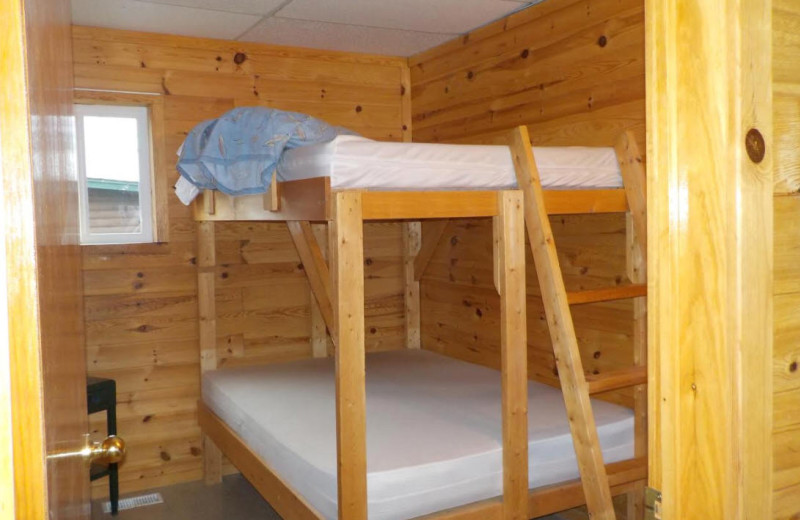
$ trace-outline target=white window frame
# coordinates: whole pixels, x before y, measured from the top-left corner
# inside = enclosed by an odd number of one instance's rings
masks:
[[[87,245],[98,244],[118,244],[149,243],[154,241],[153,220],[152,161],[150,119],[148,106],[134,106],[110,104],[74,104],[74,112],[76,119],[80,221],[80,234],[81,244]],[[139,164],[139,204],[141,219],[141,231],[137,233],[91,233],[89,224],[88,183],[87,181],[83,118],[87,116],[104,117],[122,117],[135,119],[137,123],[137,133]]]

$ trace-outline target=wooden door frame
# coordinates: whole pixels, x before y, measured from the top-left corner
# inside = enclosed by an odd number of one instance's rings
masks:
[[[7,336],[0,340],[0,486],[0,519],[82,519],[88,517],[89,489],[88,470],[80,457],[46,458],[49,453],[81,449],[88,429],[81,279],[77,218],[77,178],[74,161],[74,126],[72,118],[72,68],[69,0],[11,0],[0,3],[0,142],[3,188],[0,198],[4,248],[0,265],[6,275],[1,298],[6,304],[3,320],[7,319]]]
[[[771,518],[772,451],[771,446],[772,385],[772,191],[771,0],[646,0],[646,20],[649,246],[650,439],[650,485],[662,491],[662,518],[669,520]]]
[[[8,324],[7,336],[3,340],[2,352],[9,356],[0,362],[8,367],[8,407],[3,407],[10,420],[4,423],[0,438],[4,453],[11,457],[10,466],[4,467],[0,487],[0,512],[8,519],[27,515],[31,518],[46,517],[45,453],[41,380],[41,359],[39,347],[38,314],[36,306],[30,304],[36,297],[35,236],[33,217],[33,202],[30,130],[27,98],[26,53],[23,2],[3,2],[0,14],[0,30],[4,52],[0,59],[0,78],[3,109],[0,113],[0,145],[2,152],[4,256],[0,262],[6,274],[6,286],[2,297],[6,299]],[[15,271],[17,276],[7,276]]]

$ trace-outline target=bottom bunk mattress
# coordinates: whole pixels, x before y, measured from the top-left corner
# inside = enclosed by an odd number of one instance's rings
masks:
[[[420,350],[369,353],[366,357],[368,510],[370,520],[411,518],[502,494],[502,464],[501,383],[498,371]],[[202,394],[205,404],[223,421],[290,486],[326,518],[337,518],[337,494],[334,360],[326,357],[272,365],[233,368],[207,372],[203,377]],[[532,381],[529,385],[529,485],[533,488],[575,478],[579,475],[561,391]],[[592,400],[605,463],[633,457],[633,411],[604,401]]]

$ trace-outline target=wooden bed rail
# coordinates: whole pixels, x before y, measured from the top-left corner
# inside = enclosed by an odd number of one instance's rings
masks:
[[[463,191],[379,191],[357,190],[332,191],[327,177],[277,183],[281,189],[269,193],[280,193],[280,200],[265,205],[265,195],[261,194],[232,197],[219,192],[205,191],[194,205],[194,218],[199,221],[326,221],[332,218],[332,196],[336,193],[358,191],[362,194],[363,220],[409,220],[484,217],[497,216],[496,191],[467,190]],[[583,190],[544,190],[544,201],[548,214],[622,213],[629,209],[624,189],[589,189]],[[270,207],[278,208],[274,212]]]

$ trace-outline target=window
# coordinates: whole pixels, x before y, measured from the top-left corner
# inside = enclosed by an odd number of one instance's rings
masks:
[[[150,242],[154,241],[151,143],[148,107],[93,104],[77,104],[75,108],[78,151],[78,167],[80,194],[80,231],[82,244],[117,244]]]

